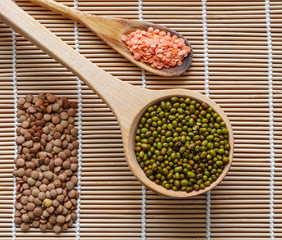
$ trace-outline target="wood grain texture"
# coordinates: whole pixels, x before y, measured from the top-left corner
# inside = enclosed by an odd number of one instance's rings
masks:
[[[227,176],[211,193],[211,240],[262,240],[269,239],[269,178],[270,173],[269,152],[269,131],[267,42],[266,33],[264,1],[209,1],[207,6],[209,51],[210,87],[211,98],[221,106],[228,116],[233,126],[235,150],[232,166]],[[81,213],[81,239],[108,240],[141,240],[141,186],[132,174],[127,166],[123,152],[121,135],[116,118],[104,102],[83,83],[82,90],[83,142],[82,203],[87,202]],[[166,25],[178,31],[190,40],[194,50],[194,58],[190,70],[181,77],[164,79],[150,74],[146,75],[147,89],[162,89],[179,88],[192,89],[204,93],[204,77],[202,15],[202,1],[156,1],[146,0],[143,4],[144,20]],[[0,136],[0,159],[1,163],[0,176],[0,237],[6,240],[11,239],[11,222],[12,180],[10,173],[13,166],[13,124],[12,51],[11,30],[0,22]],[[168,199],[148,190],[147,195],[147,240],[205,239],[206,204],[205,195],[200,195],[190,199],[180,200]],[[77,99],[76,80],[75,76],[28,41],[16,33],[18,92],[20,96],[30,93],[45,91],[68,97],[73,101]],[[282,139],[281,84],[281,17],[282,1],[271,1],[271,18],[273,47],[274,87],[274,132],[276,160],[274,209],[275,213],[275,237],[280,240],[281,210]],[[141,72],[136,67],[111,49],[85,27],[79,24],[79,41],[82,54],[109,73],[135,86],[141,86]],[[34,17],[70,45],[74,47],[74,27],[73,22],[25,0],[17,0],[17,4],[22,7]],[[99,1],[79,0],[79,9],[99,16],[122,17],[134,20],[138,19],[138,1]],[[75,239],[73,229],[57,237],[51,233],[27,235],[22,233],[17,228],[17,239]],[[72,8],[74,1],[58,0]],[[104,180],[107,174],[111,174],[111,181]],[[120,207],[112,210],[110,202]],[[97,204],[99,209],[91,207]]]

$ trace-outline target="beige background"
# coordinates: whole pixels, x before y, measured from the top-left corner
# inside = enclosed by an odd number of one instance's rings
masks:
[[[245,240],[270,239],[270,214],[269,197],[270,174],[269,109],[268,46],[266,28],[265,1],[207,1],[207,21],[209,48],[209,80],[210,97],[222,107],[230,118],[235,133],[235,145],[234,162],[229,173],[225,179],[211,194],[211,239]],[[82,118],[83,142],[81,226],[81,239],[118,240],[141,240],[142,187],[134,177],[127,166],[123,152],[121,135],[118,124],[112,113],[103,102],[83,84],[82,91]],[[145,20],[171,27],[187,37],[194,49],[194,60],[189,72],[178,78],[166,79],[146,74],[146,84],[149,89],[183,88],[197,90],[205,94],[205,76],[202,9],[202,1],[152,1],[144,0],[143,5],[143,16]],[[13,167],[14,147],[14,130],[12,44],[11,30],[0,21],[0,192],[0,239],[12,239],[11,229],[13,191],[13,179],[11,173]],[[206,239],[206,195],[186,200],[175,200],[162,197],[148,191],[146,209],[147,240]],[[76,77],[62,66],[17,34],[16,39],[16,58],[17,88],[19,96],[29,93],[49,92],[75,100],[77,99]],[[275,154],[274,229],[276,239],[282,239],[281,223],[282,177],[282,106],[282,58],[281,54],[282,26],[282,1],[270,1],[270,8],[273,48],[273,90]],[[79,36],[80,52],[108,72],[134,85],[141,86],[141,71],[107,46],[92,33],[79,25]],[[18,4],[70,45],[74,46],[74,26],[73,22],[29,2],[17,0]],[[138,1],[79,0],[79,9],[100,15],[138,19]],[[42,233],[38,231],[30,231],[26,234],[17,229],[17,239],[75,239],[74,228],[58,236],[51,233]],[[74,1],[59,1],[72,7]]]

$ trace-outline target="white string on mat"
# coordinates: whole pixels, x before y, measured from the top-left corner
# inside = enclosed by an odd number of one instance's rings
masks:
[[[78,165],[77,178],[78,176],[77,190],[79,194],[77,201],[77,209],[76,211],[77,217],[75,230],[76,234],[76,240],[80,240],[80,214],[81,198],[80,193],[81,195],[81,179],[82,159],[82,102],[81,85],[81,81],[77,76],[77,90],[78,110]],[[78,25],[76,21],[74,24],[75,50],[79,53],[79,38]],[[74,8],[77,9],[78,7],[78,0],[74,0]]]
[[[141,211],[142,219],[142,232],[141,234],[142,240],[146,240],[146,188],[143,184],[142,186],[142,213]]]
[[[142,223],[142,231],[141,236],[142,240],[146,240],[146,191],[147,191],[145,186],[143,184],[142,186],[142,209],[141,213]],[[142,21],[143,21],[143,2],[142,0],[138,0],[138,6],[139,20]],[[142,68],[142,87],[145,88],[146,88],[146,77],[145,72]]]
[[[268,73],[269,95],[269,126],[270,130],[269,130],[270,152],[270,162],[271,166],[270,179],[270,220],[269,218],[270,224],[270,238],[273,240],[275,239],[274,222],[274,188],[275,166],[275,160],[274,139],[274,131],[273,100],[273,84],[272,80],[273,76],[273,68],[272,61],[273,63],[272,44],[271,29],[270,8],[270,2],[271,1],[267,0],[265,1],[266,21],[267,30],[268,50]]]
[[[209,65],[208,46],[208,40],[207,21],[207,15],[206,6],[207,0],[202,0],[202,12],[203,28],[203,32],[204,50],[204,54],[205,74],[205,93],[209,98]],[[210,192],[209,190],[206,194],[206,239],[209,240],[210,240],[210,201],[211,195],[210,197]]]
[[[202,11],[203,29],[203,33],[204,51],[204,55],[205,73],[205,93],[209,98],[209,64],[208,47],[208,39],[207,22],[207,17],[206,4],[206,0],[202,0]]]
[[[13,78],[13,86],[14,106],[14,133],[15,139],[16,141],[17,134],[16,130],[18,125],[18,119],[17,115],[18,107],[17,101],[18,97],[17,88],[17,77],[16,60],[17,56],[16,49],[16,41],[15,32],[16,31],[12,30],[12,52],[13,56],[12,58]],[[13,206],[12,225],[12,239],[15,240],[16,238],[16,232],[15,217],[15,213],[16,209],[15,208],[16,196],[16,192],[17,186],[16,177],[13,177]],[[18,152],[18,148],[15,140],[14,143],[14,158],[17,158]],[[14,167],[15,169],[15,164]]]
[[[143,1],[142,0],[138,0],[138,10],[139,20],[142,21],[143,21]]]

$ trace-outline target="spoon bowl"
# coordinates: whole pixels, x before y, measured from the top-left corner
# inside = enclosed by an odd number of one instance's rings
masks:
[[[200,194],[209,190],[216,186],[224,177],[227,173],[231,165],[233,152],[233,134],[231,125],[228,118],[220,107],[213,101],[209,98],[195,91],[181,89],[163,90],[162,91],[145,89],[140,87],[136,87],[124,82],[104,71],[77,52],[53,34],[10,0],[0,0],[0,19],[9,26],[14,29],[41,49],[70,70],[88,85],[111,109],[118,120],[121,130],[123,139],[125,155],[129,166],[136,177],[146,186],[154,191],[167,196],[182,198],[189,197]],[[161,186],[156,184],[148,179],[137,162],[134,150],[136,128],[141,116],[149,106],[164,99],[167,99],[173,96],[178,96],[189,97],[200,102],[205,102],[215,110],[223,119],[229,132],[230,156],[229,154],[230,161],[225,167],[218,179],[208,187],[202,190],[188,193],[180,191],[167,190]]]
[[[59,13],[66,17],[70,18],[84,25],[93,32],[111,47],[134,64],[143,69],[147,71],[156,75],[168,77],[178,76],[185,72],[190,66],[192,62],[193,52],[192,48],[189,42],[179,33],[162,25],[159,25],[144,21],[138,21],[116,18],[105,17],[101,17],[90,14],[85,13],[73,8],[68,7],[62,4],[52,0],[29,0],[32,2],[40,5],[57,13]],[[128,50],[127,46],[121,39],[122,35],[126,35],[137,30],[138,29],[147,31],[149,27],[157,28],[166,32],[170,32],[172,36],[175,35],[179,38],[184,39],[186,45],[190,47],[191,49],[190,53],[182,60],[183,64],[180,66],[159,69],[153,68],[149,65],[140,61],[135,61],[132,53]]]
[[[198,195],[206,192],[212,189],[218,185],[224,178],[228,172],[231,166],[233,153],[234,149],[233,134],[232,128],[229,119],[223,111],[216,103],[206,96],[194,91],[181,89],[171,89],[173,90],[168,90],[156,91],[159,93],[153,97],[155,98],[150,99],[147,104],[142,107],[135,117],[130,128],[128,132],[123,132],[123,136],[124,150],[127,157],[127,161],[129,166],[131,170],[140,181],[148,188],[160,194],[171,197],[178,198],[186,198]],[[229,163],[224,167],[223,171],[217,179],[210,186],[205,188],[198,191],[193,191],[188,193],[183,191],[178,191],[168,190],[152,181],[147,177],[137,161],[134,149],[135,147],[135,135],[139,121],[140,121],[141,117],[147,109],[149,107],[163,100],[167,100],[173,96],[182,97],[189,97],[201,103],[204,102],[208,103],[222,118],[225,123],[226,123],[226,127],[229,131],[229,136],[228,141],[230,145]]]
[[[183,64],[181,66],[177,66],[168,68],[164,68],[160,69],[153,68],[149,65],[135,60],[134,59],[132,55],[129,51],[125,43],[121,41],[121,45],[125,45],[120,47],[126,52],[126,54],[120,51],[120,53],[134,64],[147,71],[155,74],[161,76],[170,77],[179,76],[183,73],[189,68],[192,63],[193,55],[193,50],[190,43],[179,33],[172,29],[170,29],[163,25],[159,25],[144,21],[140,22],[141,21],[136,21],[120,19],[115,19],[118,21],[125,21],[130,24],[130,27],[124,28],[123,33],[120,37],[119,39],[121,39],[121,37],[124,33],[126,35],[137,29],[147,31],[149,27],[157,28],[166,32],[169,32],[173,35],[171,36],[175,35],[179,38],[180,38],[184,39],[185,45],[190,47],[191,50],[189,54],[182,60]],[[110,43],[107,44],[114,48]]]

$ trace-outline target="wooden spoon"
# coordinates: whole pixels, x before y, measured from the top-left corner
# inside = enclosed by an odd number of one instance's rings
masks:
[[[203,193],[213,188],[220,183],[228,171],[231,165],[233,153],[233,132],[229,120],[223,111],[217,104],[207,97],[195,91],[181,89],[163,90],[149,90],[133,86],[107,73],[78,53],[29,15],[10,0],[0,0],[0,18],[9,26],[14,29],[41,49],[69,69],[82,80],[105,101],[114,113],[117,118],[120,125],[123,139],[125,155],[129,166],[137,178],[147,187],[163,195],[174,197],[189,197]],[[135,134],[139,120],[143,112],[151,105],[163,99],[166,99],[172,96],[177,96],[190,97],[200,102],[206,102],[219,114],[225,122],[229,133],[230,155],[230,161],[223,171],[219,178],[208,187],[199,191],[193,191],[189,193],[178,191],[167,190],[161,186],[154,183],[147,178],[138,163],[134,152],[135,140]]]
[[[52,0],[29,0],[32,2],[40,5],[55,12],[59,13],[66,17],[70,18],[84,25],[98,36],[105,42],[115,50],[134,64],[147,71],[160,76],[178,76],[185,72],[191,64],[192,60],[193,51],[190,44],[182,35],[175,31],[164,26],[142,21],[136,21],[116,18],[104,17],[100,17],[85,13],[73,8],[68,7],[62,4]],[[179,66],[159,69],[153,68],[149,65],[140,61],[134,60],[133,56],[128,49],[126,44],[121,40],[121,36],[137,30],[137,29],[146,30],[150,27],[157,28],[165,31],[184,39],[187,46],[190,46],[191,51],[185,59],[184,57],[182,66]]]

